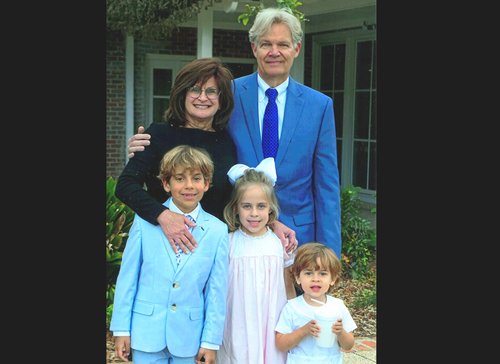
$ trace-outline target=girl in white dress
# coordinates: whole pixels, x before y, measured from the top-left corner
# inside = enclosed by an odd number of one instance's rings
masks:
[[[230,229],[229,240],[229,275],[227,305],[223,342],[217,354],[217,364],[284,364],[286,360],[286,353],[279,351],[275,343],[275,328],[281,310],[287,301],[284,276],[284,269],[293,264],[293,254],[287,255],[279,239],[267,225],[278,218],[278,205],[273,187],[276,180],[276,172],[273,158],[266,158],[254,169],[241,164],[234,165],[228,173],[230,181],[235,185],[231,200],[224,209],[224,217]]]

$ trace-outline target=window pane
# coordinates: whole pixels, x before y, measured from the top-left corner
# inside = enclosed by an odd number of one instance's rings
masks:
[[[344,87],[346,46],[344,42],[340,44],[335,44],[323,45],[320,49],[320,59],[319,88],[322,93],[333,99],[333,104],[335,123],[336,142],[337,152],[337,160],[339,172],[339,178],[341,177],[342,159],[342,139],[343,133],[345,92]]]
[[[376,190],[376,153],[377,121],[376,92],[375,87],[376,83],[375,46],[375,41],[364,41],[357,44],[356,75],[355,107],[354,124],[354,138],[359,139],[354,141],[353,174],[353,184],[359,186],[364,189]]]
[[[371,142],[370,145],[370,153],[369,160],[370,158],[369,167],[369,186],[368,188],[375,191],[377,189],[376,178],[376,154],[377,150],[375,142]]]
[[[371,115],[370,114],[371,119],[370,126],[370,139],[372,140],[376,140],[377,136],[377,102],[376,93],[374,90],[372,93],[372,101],[371,99],[372,104]]]
[[[321,60],[320,83],[320,88],[323,90],[333,90],[333,75],[334,67],[333,63],[334,59],[333,54],[334,56],[334,47],[335,46],[331,45],[321,47]]]
[[[366,189],[367,185],[367,171],[368,149],[367,142],[354,141],[354,145],[353,168],[353,185]]]
[[[334,86],[335,90],[344,90],[345,66],[345,44],[340,44],[335,46],[335,71],[334,75],[335,79]]]
[[[342,92],[334,92],[333,105],[334,103],[334,112],[336,131],[336,136],[338,137],[342,137],[343,133],[343,122],[344,100],[344,93]]]
[[[372,71],[372,88],[375,89],[376,89],[377,79],[377,64],[376,45],[376,41],[374,41],[373,46],[373,54],[372,61],[373,59]]]
[[[164,113],[168,107],[169,101],[169,99],[163,98],[156,98],[154,99],[153,100],[153,122],[159,122],[164,121],[163,116]]]
[[[341,180],[342,160],[342,139],[337,138],[336,142],[337,146],[337,159],[339,178],[339,185],[341,185]]]
[[[238,78],[239,77],[248,75],[252,73],[253,73],[253,63],[225,63],[226,66],[230,69],[232,73],[234,78]]]
[[[372,41],[366,41],[364,42],[359,42],[357,46],[357,53],[356,80],[356,89],[370,89],[370,84],[372,72],[371,73],[372,47]]]
[[[356,91],[355,107],[354,128],[354,138],[368,139],[369,114],[369,109],[370,111],[369,102],[369,97],[370,93],[367,91]]]
[[[172,70],[168,69],[153,69],[153,90],[154,96],[165,96],[170,95],[170,91],[172,86]]]

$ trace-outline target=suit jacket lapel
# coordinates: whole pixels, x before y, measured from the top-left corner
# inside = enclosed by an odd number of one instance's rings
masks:
[[[239,101],[245,117],[245,122],[250,136],[250,140],[254,149],[257,161],[261,161],[263,157],[261,138],[259,127],[258,112],[258,90],[257,73],[255,72],[246,82],[242,83],[240,88]]]
[[[171,246],[168,240],[161,229],[160,228],[161,234],[161,236],[163,244],[167,252],[167,254],[172,265],[173,270],[175,271],[177,268],[177,264],[176,255]]]
[[[290,76],[287,91],[287,97],[280,140],[275,162],[277,167],[280,165],[288,149],[293,135],[302,115],[305,103],[302,97],[302,92],[298,89],[296,81],[294,81]]]

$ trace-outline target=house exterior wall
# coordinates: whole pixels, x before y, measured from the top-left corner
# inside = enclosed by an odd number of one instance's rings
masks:
[[[125,103],[125,43],[124,38],[120,33],[114,32],[108,32],[106,36],[106,176],[118,176],[124,165],[124,151],[123,146],[125,143],[125,112],[126,108]]]
[[[119,33],[111,33],[107,33],[106,69],[107,73],[106,138],[106,175],[117,178],[121,172],[126,162],[125,153],[126,143],[125,106],[125,37]],[[196,56],[197,32],[196,28],[183,27],[173,33],[170,39],[164,40],[148,40],[134,39],[134,132],[145,119],[144,91],[145,63],[147,53]],[[214,29],[213,56],[218,57],[254,58],[249,42],[247,31],[220,29]],[[311,44],[312,34],[306,34],[303,50],[305,59],[304,66],[304,83],[310,86],[312,75],[312,49]]]
[[[254,58],[248,38],[248,31],[226,30],[214,29],[213,39],[213,55],[216,57],[231,57],[250,58]]]

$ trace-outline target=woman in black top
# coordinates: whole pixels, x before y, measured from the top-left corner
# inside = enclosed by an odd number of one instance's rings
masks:
[[[226,129],[229,117],[234,107],[233,94],[231,89],[232,73],[216,58],[205,58],[192,61],[181,69],[175,80],[171,93],[169,106],[164,116],[165,122],[153,122],[145,132],[151,135],[150,146],[130,159],[119,177],[116,188],[116,196],[146,221],[156,225],[160,224],[175,252],[175,241],[187,252],[186,247],[192,250],[197,244],[185,225],[195,225],[182,215],[170,211],[162,204],[168,197],[158,178],[159,164],[165,152],[178,145],[185,144],[203,148],[211,155],[215,165],[213,180],[211,186],[204,196],[202,203],[204,209],[222,220],[224,207],[229,200],[232,188],[225,173],[236,163],[236,150],[233,142]]]

